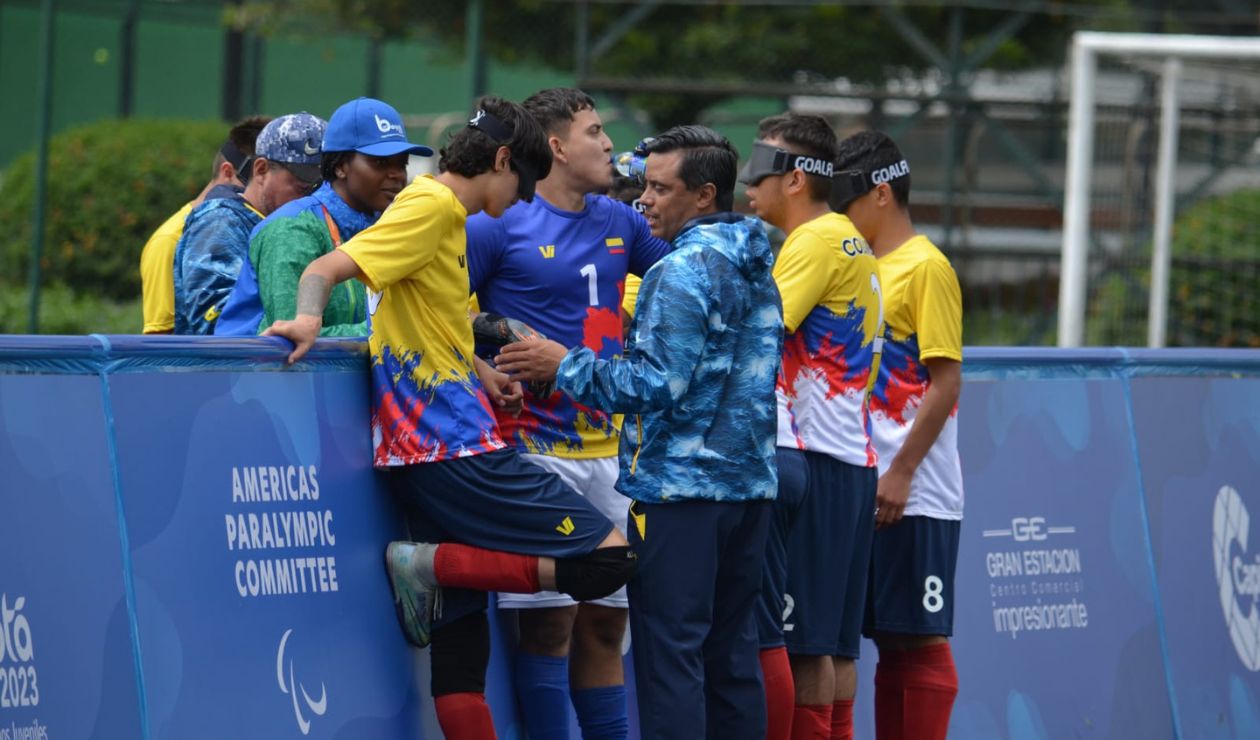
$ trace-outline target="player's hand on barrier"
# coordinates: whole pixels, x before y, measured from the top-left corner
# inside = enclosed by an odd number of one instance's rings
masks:
[[[523,389],[521,383],[513,380],[506,374],[497,370],[487,362],[475,356],[475,368],[492,404],[507,411],[514,417],[519,415],[523,407]]]
[[[496,357],[496,367],[514,379],[532,382],[549,382],[555,379],[560,363],[568,353],[568,349],[556,341],[532,339],[505,345]]]
[[[263,332],[262,336],[278,336],[286,338],[294,344],[294,349],[288,356],[287,361],[290,365],[296,362],[308,352],[318,337],[322,322],[322,317],[300,314],[293,320],[280,320],[273,323],[268,329]]]
[[[877,486],[876,507],[876,528],[879,529],[897,524],[901,519],[908,500],[912,475],[904,473],[894,468],[890,468],[885,474],[879,477]]]

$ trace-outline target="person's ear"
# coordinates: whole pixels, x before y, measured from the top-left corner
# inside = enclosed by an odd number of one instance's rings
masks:
[[[885,207],[894,202],[890,186],[886,183],[879,183],[876,187],[876,202],[879,207]]]
[[[560,161],[567,161],[567,155],[565,152],[565,143],[557,136],[552,135],[548,137],[548,143],[552,153],[553,159]]]
[[[348,171],[350,167],[350,158],[348,158],[339,163],[335,170],[335,175],[337,179],[348,179]]]
[[[218,179],[225,182],[237,181],[237,172],[235,166],[231,163],[226,161],[221,163],[218,170]]]
[[[784,180],[784,186],[786,194],[794,195],[802,191],[806,186],[806,179],[807,175],[800,169],[793,169]]]
[[[511,150],[505,146],[500,146],[497,151],[495,156],[494,171],[499,172],[504,171],[510,168]]]
[[[704,184],[696,190],[696,205],[698,209],[702,211],[706,210],[713,205],[716,199],[717,191],[714,183],[709,182]]]
[[[252,178],[259,180],[266,177],[269,172],[269,161],[260,157],[254,159],[252,163]]]

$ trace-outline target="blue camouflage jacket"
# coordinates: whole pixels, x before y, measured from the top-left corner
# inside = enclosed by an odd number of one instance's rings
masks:
[[[573,348],[558,368],[558,387],[582,404],[625,415],[621,437],[618,491],[646,504],[690,500],[739,501],[773,499],[777,494],[775,382],[781,356],[783,325],[779,293],[771,276],[773,255],[761,221],[732,213],[724,213],[690,220],[674,240],[674,250],[645,274],[624,357],[600,361],[589,348]]]
[[[186,220],[183,233],[176,247],[173,268],[175,299],[175,334],[211,334],[216,320],[234,285],[247,252],[251,230],[262,220],[263,215],[244,200],[240,188],[225,185],[212,188],[203,203],[193,209]]]

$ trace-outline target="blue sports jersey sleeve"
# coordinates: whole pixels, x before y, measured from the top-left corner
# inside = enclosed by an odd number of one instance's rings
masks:
[[[507,238],[506,230],[503,221],[489,216],[483,213],[478,213],[468,218],[465,227],[467,242],[466,253],[470,287],[470,293],[478,293],[486,281],[494,275],[502,258]]]

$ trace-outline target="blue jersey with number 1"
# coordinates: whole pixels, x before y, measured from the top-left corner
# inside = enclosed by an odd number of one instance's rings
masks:
[[[641,275],[670,250],[670,244],[652,236],[644,218],[629,206],[601,195],[588,195],[582,212],[564,211],[535,196],[532,203],[519,202],[498,219],[479,214],[469,218],[466,228],[470,286],[483,310],[524,321],[567,347],[587,346],[601,358],[619,357],[623,349],[620,305],[627,273]],[[557,392],[545,400],[527,394],[521,416],[497,415],[503,440],[527,452],[582,458],[616,456],[618,447],[618,433],[612,415],[576,404],[567,395]]]

